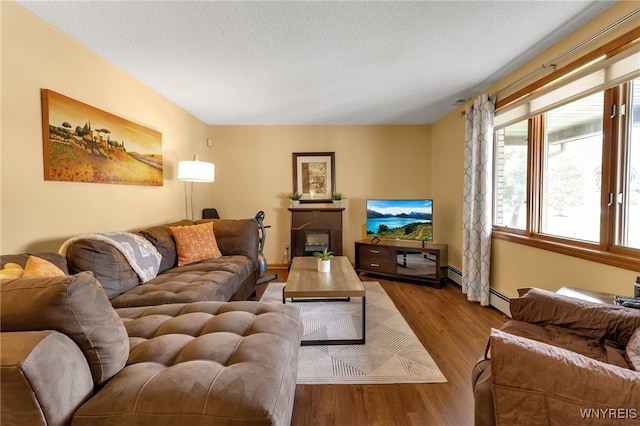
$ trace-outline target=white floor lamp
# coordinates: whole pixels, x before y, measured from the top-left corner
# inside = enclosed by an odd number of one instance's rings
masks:
[[[191,183],[190,187],[191,203],[191,217],[192,221],[195,221],[195,207],[193,187],[193,182],[214,182],[215,178],[215,164],[207,162],[201,162],[198,158],[198,154],[195,154],[193,161],[179,161],[178,166],[178,180]],[[186,188],[185,189],[185,205],[187,202]]]

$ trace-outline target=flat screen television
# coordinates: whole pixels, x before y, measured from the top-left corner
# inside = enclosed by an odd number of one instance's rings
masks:
[[[366,221],[366,228],[367,236],[373,238],[402,239],[424,241],[433,241],[433,227],[432,222],[433,200],[429,199],[368,199],[366,203],[367,214]]]

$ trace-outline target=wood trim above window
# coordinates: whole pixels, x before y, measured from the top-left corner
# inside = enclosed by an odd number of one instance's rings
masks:
[[[579,246],[573,243],[571,244],[542,236],[531,236],[495,229],[492,233],[492,238],[508,241],[533,247],[544,250],[551,251],[587,260],[634,271],[640,271],[640,250],[634,250],[626,249],[622,252],[603,251],[597,247]]]

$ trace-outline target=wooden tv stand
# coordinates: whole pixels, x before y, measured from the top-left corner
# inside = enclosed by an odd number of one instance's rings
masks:
[[[355,242],[355,268],[358,273],[363,272],[426,283],[433,284],[440,288],[447,280],[447,269],[448,265],[447,254],[448,246],[444,244],[390,239],[381,239],[376,244],[369,239]]]

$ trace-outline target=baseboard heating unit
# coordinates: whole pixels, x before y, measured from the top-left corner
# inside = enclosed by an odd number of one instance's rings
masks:
[[[506,315],[510,317],[510,313],[509,304],[510,298],[503,294],[493,288],[490,288],[490,296],[489,301],[490,305]],[[459,286],[463,285],[462,284],[462,272],[450,266],[448,268],[448,279],[453,282]]]

